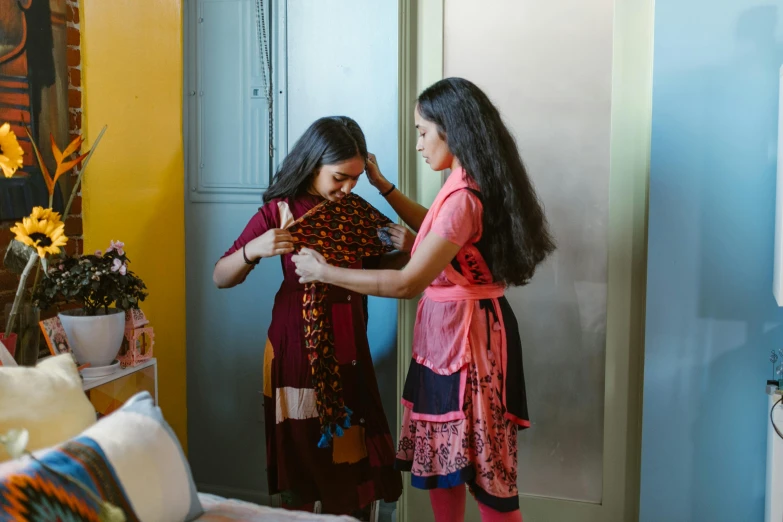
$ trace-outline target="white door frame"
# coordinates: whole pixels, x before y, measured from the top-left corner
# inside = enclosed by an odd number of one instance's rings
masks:
[[[644,326],[646,289],[647,201],[649,174],[652,109],[652,85],[654,0],[616,0],[614,8],[610,158],[608,253],[608,285],[603,472],[603,498],[600,504],[570,501],[522,495],[520,499],[526,521],[565,520],[577,522],[626,522],[638,519],[640,477]],[[440,181],[417,156],[415,149],[416,134],[412,114],[417,94],[427,86],[443,77],[444,0],[399,0],[399,183],[402,191],[428,207],[440,187]],[[400,397],[411,357],[412,335],[416,306],[415,301],[401,301],[399,307],[398,360],[398,393]],[[405,476],[403,493],[398,504],[397,517],[398,522],[418,521],[431,516],[427,494],[411,488],[409,479]],[[403,408],[398,405],[398,426]]]

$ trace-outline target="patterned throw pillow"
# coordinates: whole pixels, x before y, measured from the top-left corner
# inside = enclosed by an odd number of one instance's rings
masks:
[[[6,521],[53,522],[105,521],[105,506],[102,501],[109,503],[122,512],[127,522],[139,521],[112,467],[99,445],[94,440],[80,436],[52,450],[44,450],[37,455],[37,460],[27,457],[0,464],[0,520]],[[83,487],[88,488],[94,495],[88,494]],[[78,480],[78,485],[72,479]]]
[[[293,238],[295,251],[305,247],[319,252],[330,264],[343,267],[352,267],[364,257],[378,256],[393,249],[391,242],[383,230],[392,221],[359,196],[351,194],[337,202],[325,201],[312,208],[288,229]],[[324,303],[329,291],[329,286],[321,283],[307,283],[305,287],[305,294],[303,302],[304,331],[322,434],[318,447],[328,447],[333,436],[341,436],[344,429],[350,427],[351,410],[344,405],[338,361],[335,356],[333,329]]]
[[[100,505],[76,485],[52,473],[52,469],[79,480],[100,497],[121,509],[128,521],[161,522],[189,522],[199,517],[203,512],[187,460],[174,434],[148,392],[141,392],[130,399],[118,410],[98,421],[79,436],[56,447],[34,454],[45,466],[27,457],[4,463],[0,467],[0,521],[11,520],[52,521],[100,520]]]

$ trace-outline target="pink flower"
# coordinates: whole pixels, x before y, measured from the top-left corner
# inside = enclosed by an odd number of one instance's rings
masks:
[[[101,250],[96,250],[94,255],[97,257],[101,257],[103,255]]]
[[[116,251],[118,255],[124,255],[124,249],[123,251],[125,244],[123,243],[124,242],[111,240],[110,242],[110,246],[107,250],[107,252],[114,251]]]
[[[111,271],[114,272],[118,272],[122,275],[126,275],[127,271],[127,265],[124,263],[119,259],[114,259],[112,264]]]

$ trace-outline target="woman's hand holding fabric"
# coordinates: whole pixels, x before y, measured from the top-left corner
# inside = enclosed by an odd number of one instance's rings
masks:
[[[281,229],[271,229],[249,242],[246,247],[247,255],[253,259],[264,258],[287,254],[293,251],[293,240],[291,235],[288,231]]]
[[[392,224],[387,227],[389,236],[396,250],[401,252],[410,253],[416,238],[415,234],[405,227],[397,224]]]
[[[324,282],[324,274],[329,265],[321,254],[311,249],[306,248],[302,248],[298,254],[291,257],[296,266],[296,274],[300,276],[299,283],[319,282]]]

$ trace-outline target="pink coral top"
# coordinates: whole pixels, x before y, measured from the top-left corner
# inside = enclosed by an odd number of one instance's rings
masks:
[[[460,272],[450,264],[429,286],[419,304],[414,328],[413,357],[421,364],[442,375],[452,374],[471,361],[469,341],[473,317],[480,299],[499,298],[504,294],[505,285],[493,282],[490,270],[474,244],[481,238],[483,207],[479,197],[468,189],[476,189],[475,185],[465,175],[464,170],[458,169],[453,171],[440,191],[423,221],[413,248],[414,253],[423,238],[431,232],[461,247],[456,259]]]

